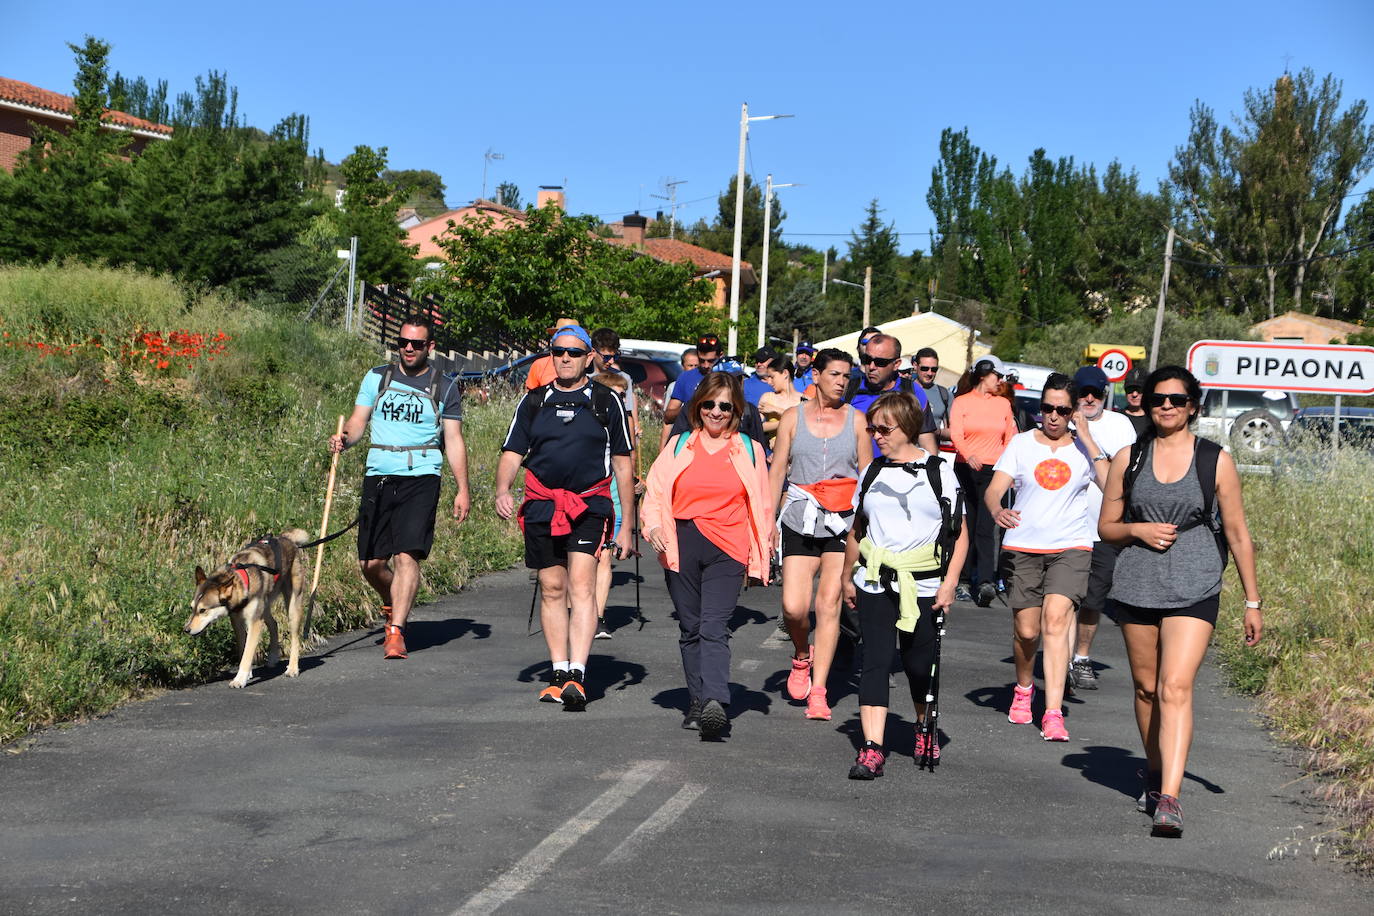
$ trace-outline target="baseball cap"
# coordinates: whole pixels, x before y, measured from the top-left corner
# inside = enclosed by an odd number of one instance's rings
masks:
[[[575,323],[573,324],[564,326],[557,328],[551,336],[551,342],[563,336],[572,336],[576,338],[590,351],[593,347],[590,335],[585,329]]]
[[[974,365],[973,370],[976,374],[980,369],[990,368],[994,372],[1000,376],[1005,377],[1007,373],[1003,363],[1000,359],[994,355],[989,354],[978,358]]]
[[[1083,366],[1076,371],[1073,377],[1073,383],[1076,388],[1094,388],[1104,390],[1108,387],[1108,381],[1104,371],[1096,366]]]
[[[771,360],[779,356],[776,351],[769,347],[762,347],[755,351],[752,356],[752,360],[756,363]]]
[[[1127,374],[1122,387],[1127,390],[1134,388],[1143,389],[1145,378],[1145,373],[1140,368],[1136,367],[1130,370]]]
[[[817,350],[810,342],[802,341],[797,346],[795,350],[796,353],[800,353],[805,352],[814,354]]]
[[[556,319],[555,323],[546,329],[546,334],[552,336],[554,332],[562,328],[572,326],[579,326],[579,322],[575,319],[566,317],[561,317]]]
[[[725,372],[737,376],[742,376],[744,373],[744,367],[735,358],[726,357],[717,361],[713,368],[713,371],[720,372]]]

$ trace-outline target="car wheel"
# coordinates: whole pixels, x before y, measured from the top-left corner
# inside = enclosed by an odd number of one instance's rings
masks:
[[[1272,450],[1283,445],[1286,439],[1280,421],[1264,409],[1255,409],[1238,416],[1232,426],[1230,437],[1233,454],[1240,463],[1247,463],[1247,459],[1256,459],[1264,457]]]

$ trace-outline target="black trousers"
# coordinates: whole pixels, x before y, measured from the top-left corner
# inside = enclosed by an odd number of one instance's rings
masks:
[[[984,582],[995,582],[998,558],[998,545],[996,524],[986,506],[984,498],[993,478],[993,467],[989,463],[975,471],[967,463],[957,462],[955,466],[956,475],[965,494],[966,516],[971,548],[965,563],[964,574],[974,586]]]
[[[924,703],[930,685],[935,643],[933,597],[918,599],[920,614],[914,633],[907,633],[896,629],[899,612],[899,595],[890,591],[875,595],[861,589],[857,591],[856,602],[863,635],[859,701],[860,705],[890,707],[888,679],[894,652],[900,650],[902,666],[906,673],[913,702]]]
[[[667,588],[677,612],[680,631],[679,644],[689,697],[704,702],[714,699],[724,705],[729,704],[730,634],[728,623],[735,609],[744,581],[746,566],[728,555],[703,535],[692,521],[676,520],[679,562],[679,572],[666,571]]]

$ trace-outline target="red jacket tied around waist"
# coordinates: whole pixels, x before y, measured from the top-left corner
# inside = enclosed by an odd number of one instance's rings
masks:
[[[582,516],[588,509],[585,498],[598,496],[611,499],[611,477],[607,477],[585,490],[580,492],[546,486],[531,472],[526,470],[524,498],[517,516],[522,533],[525,525],[524,510],[529,503],[539,501],[551,501],[555,507],[550,524],[550,534],[554,536],[567,535],[572,532],[572,523]],[[611,517],[608,530],[613,530],[614,521]]]

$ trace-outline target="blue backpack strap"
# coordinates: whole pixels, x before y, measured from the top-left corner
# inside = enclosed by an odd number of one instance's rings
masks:
[[[678,434],[675,438],[673,452],[674,457],[677,456],[685,445],[687,440],[690,435],[690,432],[684,432]]]
[[[756,464],[756,453],[753,439],[746,435],[740,433],[740,437],[749,456],[751,464]],[[690,431],[678,434],[674,441],[673,454],[675,458],[685,445],[690,435]]]
[[[754,442],[752,438],[744,434],[740,434],[741,439],[748,453],[751,463],[752,464],[756,464]]]

